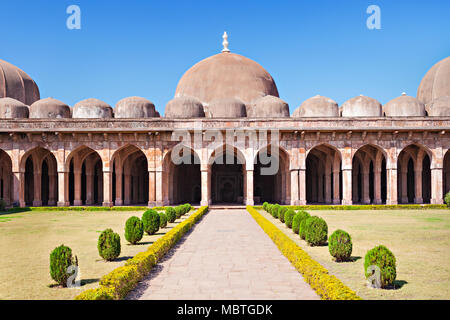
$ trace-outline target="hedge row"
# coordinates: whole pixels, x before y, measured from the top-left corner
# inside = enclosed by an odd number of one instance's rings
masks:
[[[118,206],[114,207],[92,206],[80,206],[62,207],[53,206],[49,207],[27,207],[21,208],[17,207],[11,208],[4,212],[11,213],[31,211],[90,211],[140,211],[149,209],[149,207],[143,206]],[[150,209],[159,210],[163,210],[166,208],[161,206],[159,207],[153,207]]]
[[[100,287],[94,289],[90,289],[83,292],[74,299],[79,300],[116,300],[123,299],[152,268],[181,238],[208,210],[208,206],[203,206],[190,216],[153,243],[147,251],[139,253],[127,261],[124,266],[119,267],[103,277],[100,282]]]
[[[446,204],[400,204],[398,205],[310,205],[286,206],[282,206],[289,209],[298,210],[391,210],[396,209],[400,210],[409,209],[419,210],[432,209],[448,209]],[[263,206],[254,206],[255,209],[263,209]]]
[[[323,300],[361,300],[361,298],[352,290],[341,282],[338,278],[329,274],[327,269],[314,260],[292,240],[258,212],[251,206],[247,206],[247,210],[256,221],[294,266],[303,276],[305,280],[318,294]]]

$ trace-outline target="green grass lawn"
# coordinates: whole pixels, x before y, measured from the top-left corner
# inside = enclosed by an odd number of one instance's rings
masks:
[[[352,211],[324,211],[312,210],[308,213],[324,218],[328,225],[329,235],[337,229],[345,230],[352,236],[353,250],[352,256],[354,261],[338,263],[333,261],[327,246],[319,247],[310,247],[282,223],[263,210],[258,211],[289,236],[314,259],[321,264],[364,299],[450,299],[450,210],[408,210]],[[380,244],[387,246],[395,255],[397,263],[397,272],[396,289],[373,289],[366,287],[364,275],[364,258],[367,251]]]
[[[138,245],[131,245],[125,240],[124,233],[125,220],[134,215],[141,218],[143,211],[135,212],[107,211],[99,212],[77,211],[50,211],[46,212],[30,211],[26,212],[0,215],[0,299],[71,299],[84,290],[98,286],[100,278],[114,269],[125,264],[126,260],[138,253],[146,250],[153,242],[190,215],[193,211],[183,216],[151,236],[145,234],[143,238]],[[51,250],[62,244],[69,246],[78,258],[82,283],[81,288],[67,288],[51,287],[54,283],[49,274],[49,257]],[[107,228],[111,228],[121,236],[121,255],[116,261],[106,262],[100,258],[97,248],[97,242],[100,232]]]

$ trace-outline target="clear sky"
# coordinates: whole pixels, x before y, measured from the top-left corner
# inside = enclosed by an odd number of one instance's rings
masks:
[[[173,97],[178,80],[187,69],[200,60],[220,52],[223,30],[228,32],[231,51],[248,57],[260,63],[275,79],[281,98],[288,102],[292,113],[304,100],[317,94],[329,97],[341,104],[350,98],[362,94],[378,99],[383,104],[405,92],[415,97],[421,78],[432,65],[450,55],[450,1],[446,0],[334,0],[330,1],[320,0],[267,1],[263,0],[186,0],[182,1],[94,0],[0,0],[0,57],[24,70],[38,83],[42,99],[51,96],[72,106],[82,99],[94,97],[113,105],[126,96],[141,96],[153,101],[162,115],[165,105]],[[81,30],[68,30],[66,8],[73,3],[81,8]],[[365,12],[369,5],[378,5],[381,10],[381,30],[369,30],[365,23],[370,15]]]

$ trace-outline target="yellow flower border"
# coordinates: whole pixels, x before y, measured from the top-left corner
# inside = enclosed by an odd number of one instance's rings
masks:
[[[251,206],[247,206],[247,210],[250,214],[264,231],[272,240],[283,254],[303,276],[304,280],[312,287],[323,300],[362,300],[355,292],[341,282],[338,278],[329,274],[327,269],[314,260],[290,238],[281,231],[273,224],[265,218]]]
[[[163,256],[181,239],[184,234],[191,229],[208,210],[208,206],[201,207],[188,218],[169,231],[163,236],[154,242],[146,251],[139,253],[127,261],[125,265],[117,268],[108,274],[102,277],[100,283],[100,287],[93,289],[89,289],[76,296],[74,300],[119,300],[124,298],[131,290],[135,288],[138,282],[143,279]]]

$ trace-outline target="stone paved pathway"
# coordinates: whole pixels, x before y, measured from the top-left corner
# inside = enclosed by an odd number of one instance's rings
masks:
[[[318,295],[309,286],[291,264],[281,253],[272,241],[257,224],[246,210],[216,210],[212,209],[198,224],[188,236],[179,243],[176,249],[168,253],[163,259],[126,299],[184,299],[188,300],[203,299],[228,299],[232,300],[255,299],[319,299]]]

